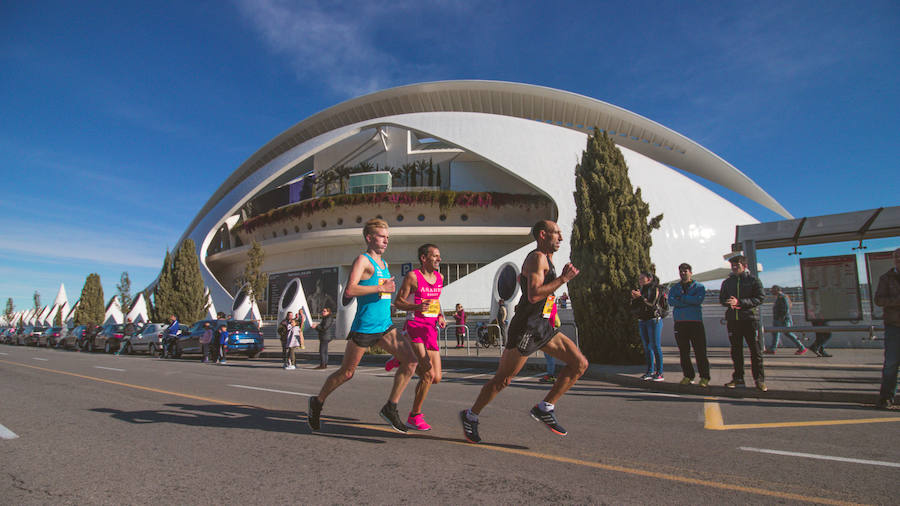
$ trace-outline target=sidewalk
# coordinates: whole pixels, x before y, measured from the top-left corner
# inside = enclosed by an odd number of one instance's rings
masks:
[[[873,405],[877,401],[884,350],[868,348],[828,349],[835,356],[828,358],[820,358],[809,352],[801,356],[794,355],[792,348],[779,349],[777,355],[763,355],[768,393],[755,390],[750,369],[749,354],[745,348],[745,372],[746,388],[728,389],[723,386],[731,377],[733,369],[729,348],[717,347],[708,349],[711,373],[710,388],[678,384],[683,377],[677,348],[663,346],[663,361],[666,380],[662,382],[643,381],[639,378],[645,371],[645,365],[624,366],[592,364],[584,377],[658,392],[693,394],[705,394],[722,397],[740,397],[835,402]],[[451,348],[441,351],[444,369],[463,368],[496,368],[501,350],[496,348],[474,350]],[[298,359],[318,362],[318,340],[307,339]],[[346,341],[334,339],[329,346],[330,367],[335,367],[342,358]],[[545,361],[542,353],[537,353],[528,360],[523,373],[537,374],[545,369]],[[263,358],[281,359],[280,342],[276,339],[266,339]],[[362,361],[366,363],[382,363],[388,359],[383,355],[366,355]]]

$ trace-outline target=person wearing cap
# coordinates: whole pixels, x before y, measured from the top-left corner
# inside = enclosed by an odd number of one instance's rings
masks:
[[[773,285],[770,290],[775,297],[773,308],[773,325],[776,327],[792,327],[793,325],[790,309],[792,304],[790,299],[783,291],[779,285]],[[785,336],[791,340],[797,346],[796,355],[801,355],[807,352],[807,348],[803,345],[798,337],[792,332],[784,332]],[[772,345],[763,352],[769,354],[775,354],[780,342],[782,332],[776,332],[774,335]]]
[[[759,337],[759,307],[765,299],[764,291],[760,281],[749,273],[746,256],[738,255],[730,259],[732,274],[722,282],[719,298],[720,304],[726,307],[726,321],[734,369],[732,381],[725,384],[728,389],[745,385],[743,345],[745,341],[750,352],[752,374],[758,390],[763,392],[767,391],[765,380],[761,341]]]

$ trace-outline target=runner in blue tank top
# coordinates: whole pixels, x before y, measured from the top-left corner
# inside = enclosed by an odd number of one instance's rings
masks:
[[[408,429],[397,411],[397,403],[413,375],[417,362],[410,343],[405,339],[399,337],[390,317],[391,294],[397,290],[394,279],[390,274],[387,263],[382,257],[387,247],[389,236],[388,224],[380,219],[370,219],[364,226],[363,233],[367,246],[367,251],[357,257],[352,265],[343,298],[357,297],[357,312],[348,335],[348,340],[342,364],[338,370],[327,378],[318,395],[309,399],[308,424],[312,430],[319,430],[321,410],[328,395],[340,386],[351,379],[366,350],[376,344],[390,353],[400,361],[388,400],[379,413],[396,431],[405,433]]]

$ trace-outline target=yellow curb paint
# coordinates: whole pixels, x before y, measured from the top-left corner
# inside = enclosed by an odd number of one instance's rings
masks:
[[[829,420],[788,422],[779,422],[748,424],[739,424],[725,425],[723,421],[723,417],[718,403],[712,402],[706,402],[704,406],[705,421],[704,428],[708,430],[736,430],[757,429],[802,427],[825,426],[879,423],[900,422],[900,417],[865,418],[861,419]]]
[[[426,439],[441,441],[456,445],[529,457],[609,471],[719,489],[804,502],[834,505],[854,505],[858,503],[777,491],[698,479],[658,472],[612,465],[524,450],[508,448],[486,444],[472,444],[464,441],[443,439],[428,435],[412,435]],[[2,360],[0,362],[23,367],[131,388],[226,405],[239,406],[247,406],[245,404],[157,389],[84,375]],[[351,424],[355,426],[395,434],[394,430],[383,427],[364,424]],[[707,409],[707,415],[718,413],[721,425],[721,413],[716,403],[706,403],[708,408],[711,404],[712,409]]]

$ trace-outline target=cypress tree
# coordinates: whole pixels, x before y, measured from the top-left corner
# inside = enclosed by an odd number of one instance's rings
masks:
[[[154,305],[152,316],[153,321],[160,322],[167,321],[168,317],[174,313],[174,287],[172,279],[172,256],[167,249],[165,256],[163,265],[156,285],[153,290],[154,300]]]
[[[576,217],[573,224],[571,261],[582,270],[568,285],[582,348],[590,362],[623,364],[643,362],[643,352],[636,321],[630,311],[630,291],[637,287],[637,274],[650,268],[651,231],[660,227],[661,214],[649,220],[650,206],[642,200],[640,188],[633,190],[624,157],[607,134],[596,128],[589,139],[580,164],[576,166]]]
[[[79,325],[91,323],[98,324],[102,324],[105,315],[104,296],[99,274],[93,273],[87,277],[82,290],[80,300],[74,316],[74,321],[75,325]]]
[[[62,308],[59,308],[54,318],[53,322],[53,326],[59,326],[61,327],[63,325],[62,320]]]
[[[133,301],[130,290],[131,284],[127,270],[121,274],[120,281],[117,285],[117,288],[119,296],[120,306],[124,317],[130,311]]]
[[[244,283],[249,283],[250,289],[258,304],[262,306],[262,300],[268,281],[268,275],[265,273],[261,273],[261,269],[264,259],[264,252],[261,246],[257,241],[253,240],[251,247],[248,251],[248,257],[243,276]]]
[[[172,265],[172,279],[174,290],[174,312],[183,323],[192,323],[204,318],[208,305],[207,299],[205,295],[205,286],[200,271],[198,258],[194,241],[190,239],[186,239],[175,253]]]
[[[35,308],[35,311],[38,312],[41,310],[41,297],[39,291],[36,290],[33,295],[33,299]]]
[[[15,312],[13,300],[11,297],[7,299],[4,315],[5,313],[6,320],[9,324],[13,324],[12,323],[13,316]]]

